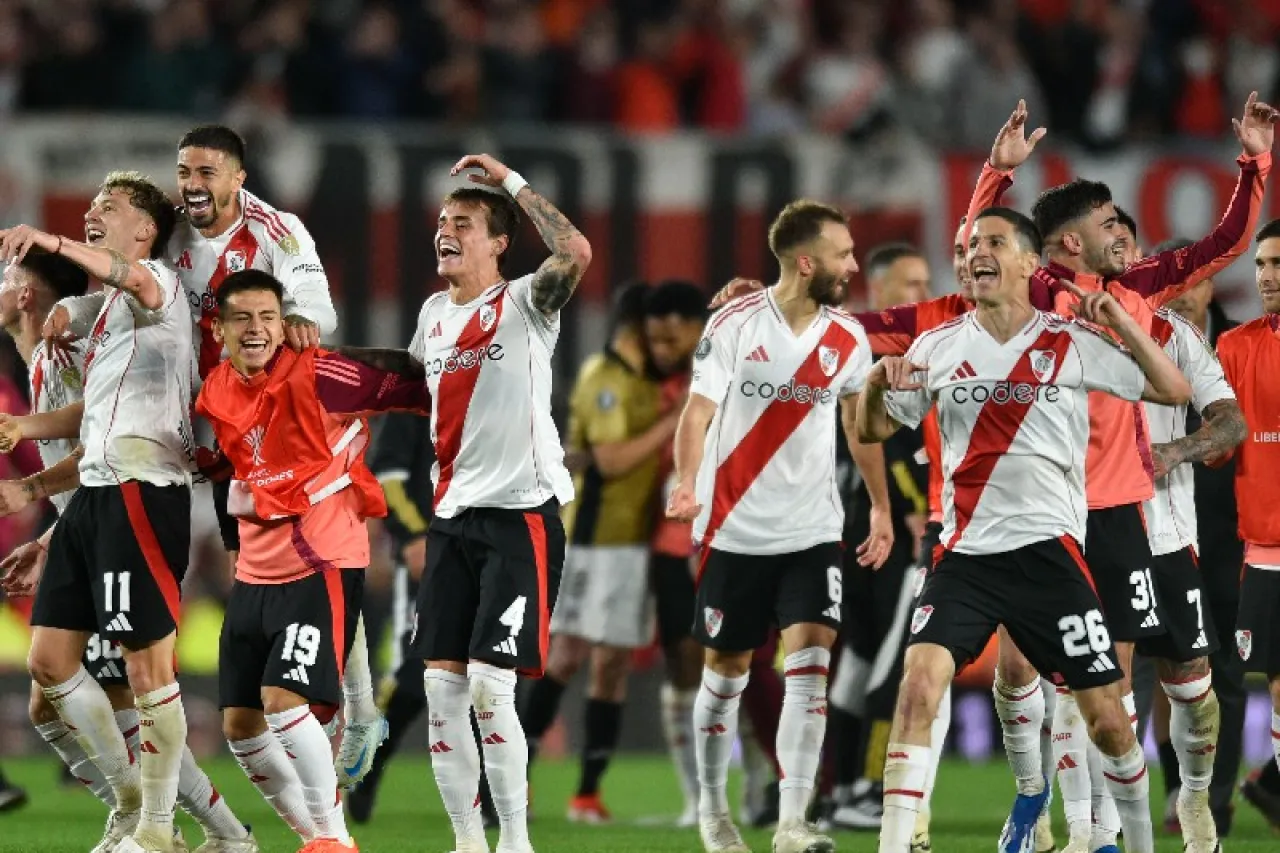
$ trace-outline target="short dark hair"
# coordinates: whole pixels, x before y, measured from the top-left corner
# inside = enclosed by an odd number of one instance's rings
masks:
[[[177,222],[176,208],[165,192],[146,176],[136,171],[113,171],[106,176],[99,189],[100,193],[120,191],[126,194],[134,208],[144,211],[153,221],[156,227],[156,236],[150,251],[150,258],[163,258]]]
[[[1032,220],[1018,211],[1008,207],[989,207],[978,213],[975,217],[975,223],[984,218],[999,218],[1011,224],[1024,250],[1040,255],[1043,249],[1043,240],[1039,231]]]
[[[269,291],[275,294],[283,310],[284,294],[283,284],[272,275],[262,270],[246,269],[227,277],[217,289],[216,302],[219,316],[224,318],[229,299],[240,293],[260,291]]]
[[[905,242],[893,242],[875,246],[868,252],[864,266],[864,274],[869,279],[879,275],[899,260],[905,257],[923,257],[920,251],[910,244]]]
[[[824,224],[831,222],[847,226],[847,218],[839,208],[806,198],[788,203],[777,216],[769,228],[768,237],[769,246],[774,255],[778,257],[818,237]]]
[[[701,288],[690,281],[679,279],[667,279],[652,288],[646,299],[644,308],[645,316],[656,318],[676,315],[683,319],[704,321],[709,317],[708,298]]]
[[[498,264],[502,268],[514,245],[520,220],[520,208],[513,198],[505,192],[498,192],[471,186],[464,186],[453,190],[446,195],[442,204],[456,203],[475,204],[485,207],[486,228],[490,236],[507,236],[507,248],[499,255]]]
[[[1077,179],[1067,183],[1051,188],[1041,193],[1032,207],[1032,218],[1037,229],[1044,239],[1050,239],[1069,224],[1090,214],[1094,209],[1113,201],[1112,194],[1106,183]]]
[[[1153,248],[1153,254],[1159,254],[1167,252],[1172,252],[1187,248],[1194,245],[1194,241],[1181,237],[1177,237],[1166,240]]]
[[[205,148],[225,153],[243,167],[246,156],[246,146],[242,137],[230,127],[210,124],[197,126],[186,132],[178,142],[178,151],[191,147]]]
[[[632,281],[618,288],[613,296],[609,322],[610,337],[621,329],[630,328],[638,332],[642,331],[645,314],[644,308],[650,289],[649,283],[642,281]]]
[[[28,253],[19,266],[38,279],[51,290],[57,300],[82,295],[87,292],[89,277],[83,269],[60,255],[50,253],[33,251]]]
[[[1280,219],[1273,219],[1262,226],[1257,232],[1255,236],[1255,240],[1258,244],[1267,239],[1280,237]]]
[[[1117,216],[1117,220],[1119,224],[1127,228],[1133,236],[1135,241],[1139,240],[1139,232],[1136,220],[1125,210],[1117,206],[1115,208]]]

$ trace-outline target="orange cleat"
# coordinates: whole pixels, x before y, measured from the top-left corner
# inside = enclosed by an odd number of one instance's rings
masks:
[[[566,818],[571,822],[597,825],[610,823],[612,818],[610,813],[601,801],[599,794],[574,796],[570,801]]]
[[[316,838],[309,842],[300,849],[297,853],[358,853],[358,849],[353,838],[350,843],[345,843],[333,838]]]

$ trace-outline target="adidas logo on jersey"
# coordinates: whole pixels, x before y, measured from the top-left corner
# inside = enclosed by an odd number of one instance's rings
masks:
[[[1100,673],[1115,670],[1115,665],[1106,654],[1100,654],[1092,664],[1086,669],[1090,673]]]
[[[427,338],[434,338],[439,336],[442,334],[441,327],[441,323],[437,321],[437,322],[428,334]]]
[[[1142,628],[1152,628],[1157,627],[1161,624],[1156,612],[1153,608],[1143,620],[1140,626]]]
[[[975,377],[977,373],[967,360],[962,362],[960,366],[951,374],[947,381],[953,382]]]
[[[116,678],[122,678],[124,676],[120,669],[114,661],[108,661],[97,673],[97,679]]]
[[[513,656],[517,656],[517,650],[515,637],[509,637],[493,647],[494,651]]]
[[[746,358],[746,361],[757,362],[769,362],[770,360],[766,350],[763,345],[759,345],[750,352]]]
[[[124,613],[118,613],[107,625],[105,630],[111,632],[131,632],[133,629],[128,619]]]
[[[305,685],[309,685],[309,679],[305,667],[298,665],[283,675],[282,678],[300,683]]]

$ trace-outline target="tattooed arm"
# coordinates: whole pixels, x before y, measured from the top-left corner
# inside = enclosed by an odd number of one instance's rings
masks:
[[[1236,400],[1227,398],[1218,400],[1208,405],[1202,413],[1203,421],[1201,426],[1196,432],[1169,443],[1153,445],[1152,452],[1156,478],[1162,477],[1180,464],[1206,461],[1229,452],[1245,440],[1247,436],[1247,428],[1244,416]]]
[[[337,353],[348,358],[382,371],[399,374],[407,378],[425,379],[425,370],[423,364],[411,355],[409,350],[381,348],[369,348],[342,346],[336,349]]]
[[[152,272],[139,262],[130,260],[114,249],[89,245],[44,232],[26,225],[22,225],[0,231],[0,258],[21,261],[32,247],[54,254],[60,254],[106,285],[120,289],[132,294],[142,306],[150,310],[157,310],[164,306],[165,294]]]
[[[592,258],[591,246],[583,234],[548,200],[525,185],[516,191],[514,198],[533,222],[552,254],[537,270],[532,281],[532,304],[549,317],[557,312],[568,302]],[[504,181],[513,173],[509,168],[488,154],[464,156],[452,169],[453,176],[468,168],[480,169],[481,173],[468,175],[471,181],[492,187],[504,187]]]

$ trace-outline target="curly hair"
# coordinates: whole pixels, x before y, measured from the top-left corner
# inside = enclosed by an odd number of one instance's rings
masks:
[[[146,213],[156,225],[156,236],[149,251],[152,258],[162,258],[175,228],[177,220],[177,211],[172,201],[150,178],[136,171],[113,171],[106,176],[99,189],[99,193],[122,192],[127,195],[133,207]]]

